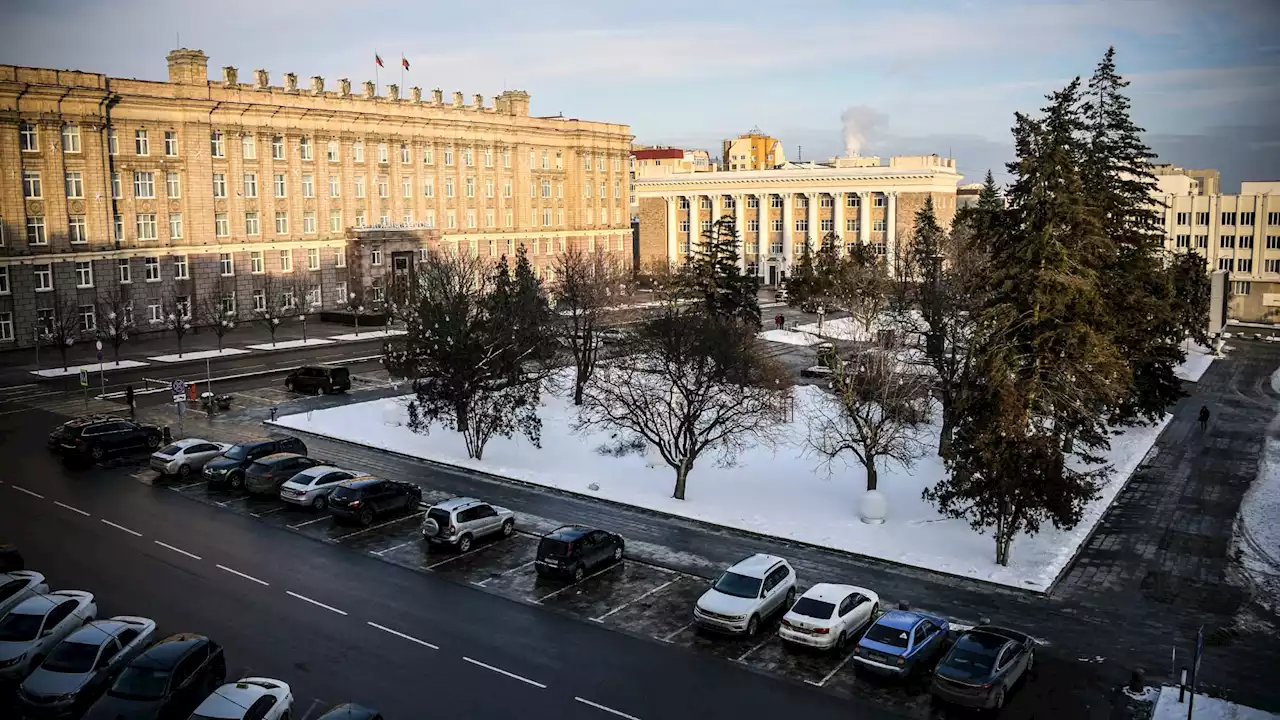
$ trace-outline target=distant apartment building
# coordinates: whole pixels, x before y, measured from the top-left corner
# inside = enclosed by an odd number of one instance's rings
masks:
[[[983,187],[983,183],[970,183],[960,185],[957,189],[956,197],[957,201],[957,207],[961,208],[973,206],[977,204]]]
[[[629,161],[629,204],[633,220],[638,211],[635,193],[635,180],[643,178],[665,177],[671,175],[715,171],[715,167],[708,151],[695,149],[689,150],[665,146],[633,146]]]
[[[1220,175],[1219,171],[1211,169],[1186,169],[1165,163],[1151,165],[1152,174],[1158,177],[1169,176],[1176,176],[1187,177],[1194,181],[1192,185],[1193,194],[1204,196],[1209,195],[1217,195],[1221,193]]]
[[[806,244],[814,250],[828,233],[835,233],[842,248],[857,243],[870,245],[892,265],[899,246],[927,197],[932,199],[941,223],[949,225],[956,211],[956,188],[961,178],[952,159],[931,155],[891,157],[886,165],[876,157],[842,157],[823,163],[785,166],[781,169],[674,174],[635,180],[639,209],[638,258],[641,263],[681,262],[717,218],[732,215],[738,228],[740,266],[767,285],[779,285],[787,276]]]
[[[762,170],[772,169],[786,163],[785,154],[782,143],[778,140],[762,133],[757,128],[737,138],[723,141],[723,151],[722,168],[731,171]]]

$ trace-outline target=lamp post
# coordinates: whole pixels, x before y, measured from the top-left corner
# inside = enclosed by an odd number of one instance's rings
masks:
[[[302,322],[303,328],[303,340],[304,346],[307,342],[307,314],[303,313],[299,316]]]

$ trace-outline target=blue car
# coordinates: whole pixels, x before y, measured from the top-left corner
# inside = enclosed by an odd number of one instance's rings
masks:
[[[893,610],[883,614],[871,625],[856,645],[853,659],[863,668],[873,672],[902,677],[909,675],[917,668],[925,665],[935,658],[944,649],[950,628],[947,619],[919,611]]]

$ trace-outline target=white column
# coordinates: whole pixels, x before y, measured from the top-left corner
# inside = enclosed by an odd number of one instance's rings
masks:
[[[819,249],[820,233],[820,203],[821,193],[813,192],[808,194],[809,199],[808,218],[808,228],[807,239],[809,248],[811,252],[815,252]]]
[[[689,198],[689,209],[690,233],[689,238],[691,251],[701,240],[700,224],[699,220],[700,200],[700,196],[694,195]]]
[[[870,206],[872,199],[872,194],[868,191],[859,191],[859,226],[858,237],[859,243],[865,245],[869,243],[870,235]]]
[[[757,273],[758,277],[767,277],[766,267],[767,263],[764,259],[771,255],[771,236],[769,214],[769,194],[757,194],[758,208],[757,217],[758,221],[757,242],[759,247],[758,256]]]
[[[845,194],[842,192],[833,194],[833,229],[836,236],[839,239],[837,243],[837,254],[842,253],[844,244],[843,237],[845,230],[844,220]]]
[[[670,196],[666,197],[667,205],[667,262],[670,264],[676,263],[678,256],[677,221],[678,196]]]
[[[783,268],[789,271],[793,260],[793,246],[794,224],[793,215],[794,195],[790,193],[782,193],[782,225],[783,229],[782,234]]]
[[[888,269],[891,276],[894,272],[894,265],[896,258],[897,245],[896,228],[896,192],[890,192],[887,199],[886,226],[886,260]]]
[[[739,269],[745,271],[746,267],[746,263],[745,242],[746,238],[745,203],[745,196],[741,194],[736,194],[732,196],[734,205],[735,226],[738,237]]]

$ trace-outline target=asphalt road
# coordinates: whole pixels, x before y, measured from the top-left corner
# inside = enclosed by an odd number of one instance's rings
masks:
[[[226,647],[229,674],[267,675],[290,683],[298,700],[295,716],[304,720],[330,704],[351,699],[378,707],[390,718],[420,717],[442,710],[457,717],[610,718],[806,717],[875,718],[896,717],[878,708],[758,674],[715,659],[614,632],[408,570],[189,501],[107,470],[72,472],[38,448],[57,416],[34,411],[0,422],[0,449],[10,461],[0,492],[0,540],[19,543],[31,567],[47,574],[53,587],[87,589],[97,594],[101,616],[129,613],[155,618],[162,633],[193,631],[209,634]]]

